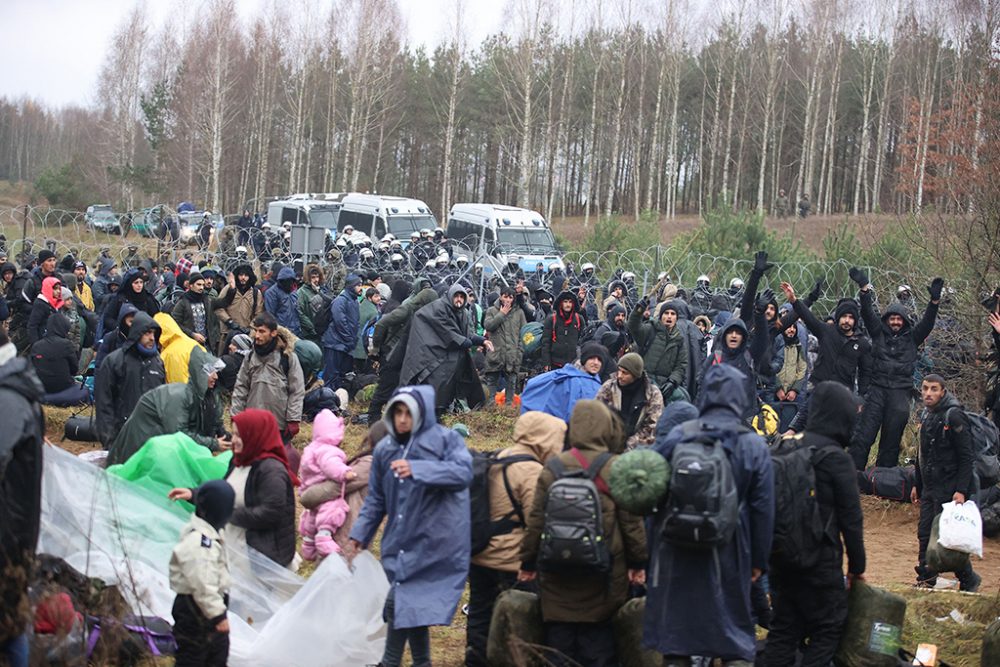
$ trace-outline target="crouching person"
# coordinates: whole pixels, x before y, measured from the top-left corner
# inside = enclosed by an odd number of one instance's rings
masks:
[[[209,667],[227,665],[229,649],[229,627],[227,612],[230,575],[222,532],[233,513],[235,493],[232,487],[223,480],[209,481],[194,490],[193,501],[196,507],[195,514],[182,530],[181,539],[173,551],[169,567],[170,587],[177,594],[173,605],[174,635],[178,646],[175,658],[177,667]]]
[[[519,417],[514,426],[514,445],[501,451],[495,464],[489,468],[488,476],[490,518],[495,532],[486,548],[472,557],[469,573],[470,590],[467,629],[466,667],[486,667],[489,631],[494,605],[499,594],[515,585],[519,565],[520,546],[525,534],[524,520],[533,503],[537,480],[545,463],[561,453],[567,426],[562,420],[542,412],[529,411]]]
[[[460,434],[437,423],[435,415],[435,393],[429,385],[401,387],[388,402],[385,419],[390,433],[376,446],[369,481],[369,491],[359,517],[352,527],[346,556],[350,559],[360,550],[369,546],[384,518],[386,523],[381,542],[381,561],[390,583],[390,592],[385,604],[384,619],[389,627],[381,667],[399,667],[408,642],[414,667],[426,667],[431,664],[429,625],[450,625],[465,585],[469,564],[469,549],[457,546],[470,544],[470,509],[468,488],[472,479],[471,457]]]
[[[622,422],[605,404],[595,400],[582,400],[576,403],[569,423],[569,439],[572,449],[550,460],[540,474],[527,522],[527,532],[522,543],[520,581],[539,581],[546,646],[553,650],[552,664],[591,667],[610,667],[618,664],[611,618],[627,598],[629,584],[644,584],[647,554],[645,536],[640,519],[617,507],[609,492],[606,480],[615,456],[624,448],[625,434]],[[584,496],[601,521],[580,520],[579,499]],[[583,529],[602,535],[603,539],[596,542],[573,539]]]

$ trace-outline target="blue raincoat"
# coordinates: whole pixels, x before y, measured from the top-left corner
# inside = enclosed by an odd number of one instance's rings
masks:
[[[386,407],[385,413],[390,432],[375,448],[369,482],[369,490],[359,517],[351,529],[350,538],[368,546],[384,517],[387,521],[381,544],[382,564],[394,592],[394,628],[401,629],[433,625],[450,625],[464,589],[470,558],[470,505],[468,488],[472,479],[472,460],[464,441],[458,433],[437,423],[435,415],[435,394],[431,387],[423,385],[399,388]],[[391,418],[395,403],[405,403],[414,417],[413,429],[407,443],[400,445]],[[399,480],[390,468],[390,463],[401,458],[410,462],[413,477]]]
[[[766,572],[770,554],[774,523],[773,474],[769,452],[762,438],[754,433],[745,433],[725,443],[741,503],[739,528],[730,542],[714,551],[690,549],[671,545],[660,538],[662,527],[656,520],[650,534],[651,562],[647,578],[648,592],[643,631],[643,645],[665,655],[718,657],[727,660],[755,660],[755,630],[750,598],[752,567]],[[698,399],[700,420],[722,430],[739,427],[748,396],[742,391],[746,376],[729,364],[720,364],[708,369]],[[681,437],[681,426],[676,426],[665,436],[659,429],[654,449],[669,459]]]
[[[561,368],[544,373],[529,379],[521,395],[521,412],[538,411],[554,416],[568,423],[576,402],[583,399],[594,399],[601,387],[601,382],[598,376],[591,375],[571,364]]]

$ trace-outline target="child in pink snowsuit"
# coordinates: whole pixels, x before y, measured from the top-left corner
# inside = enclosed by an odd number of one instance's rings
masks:
[[[346,463],[346,454],[341,448],[345,428],[344,421],[328,409],[324,409],[316,417],[313,424],[313,439],[304,451],[300,467],[301,491],[305,491],[312,486],[328,481],[338,482],[344,490],[346,482],[358,476]],[[314,510],[304,510],[301,516],[299,530],[303,538],[302,557],[311,562],[318,556],[323,557],[340,552],[340,548],[333,538],[334,533],[342,526],[349,512],[349,506],[342,493],[338,498],[324,502]]]

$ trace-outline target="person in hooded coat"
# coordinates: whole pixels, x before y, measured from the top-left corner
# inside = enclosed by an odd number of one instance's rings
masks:
[[[495,535],[485,549],[472,557],[469,573],[470,590],[467,631],[466,667],[487,667],[486,654],[491,619],[495,601],[501,592],[514,586],[520,566],[520,547],[527,530],[522,521],[532,506],[538,477],[547,462],[562,452],[567,426],[564,421],[541,412],[531,411],[523,414],[515,421],[512,446],[501,450],[497,457],[501,463],[490,467],[488,480],[490,520],[496,523],[508,519],[513,511],[517,523],[506,533]],[[504,464],[503,459],[517,456],[522,460]]]
[[[264,310],[273,315],[279,325],[283,326],[299,337],[301,331],[300,324],[297,298],[293,290],[296,277],[293,269],[289,267],[282,267],[277,275],[277,280],[273,288],[267,289],[264,293]]]
[[[39,402],[44,390],[27,359],[17,357],[16,347],[10,342],[5,328],[0,327],[0,414],[4,415],[3,427],[0,431],[0,511],[0,580],[0,660],[20,655],[28,665],[29,642],[27,632],[33,617],[33,606],[28,594],[28,585],[32,578],[42,510],[43,443],[45,434],[45,418]]]
[[[743,416],[747,410],[746,376],[731,364],[719,364],[707,370],[698,398],[700,428],[737,435],[723,438],[740,501],[740,521],[733,538],[713,553],[674,545],[662,539],[662,516],[653,522],[647,600],[643,626],[643,645],[667,656],[664,667],[687,665],[689,656],[720,657],[725,665],[743,666],[753,664],[756,647],[754,618],[751,609],[751,584],[767,570],[774,527],[775,506],[772,463],[764,440],[743,425]],[[660,428],[654,448],[669,461],[676,445],[684,438],[683,426],[674,428],[664,437]]]
[[[213,303],[215,314],[219,321],[226,326],[229,331],[241,331],[246,334],[251,329],[254,318],[262,312],[264,307],[264,299],[260,289],[256,286],[257,278],[250,264],[242,263],[235,267],[229,279],[229,283],[221,292],[218,298]]]
[[[126,343],[106,357],[95,379],[95,422],[102,444],[109,448],[142,396],[165,382],[164,364],[158,352],[156,338],[161,328],[146,312],[140,312],[135,315]]]
[[[359,550],[370,546],[380,525],[386,519],[380,547],[382,565],[391,585],[384,614],[390,628],[381,665],[385,667],[399,667],[405,645],[409,643],[414,667],[427,667],[431,664],[428,625],[450,625],[463,592],[469,567],[469,545],[471,538],[469,488],[472,480],[472,459],[463,439],[457,432],[436,422],[434,388],[425,385],[400,388],[389,402],[385,420],[390,432],[376,447],[369,480],[369,490],[360,515],[350,531],[349,558]]]
[[[352,354],[358,339],[360,312],[358,299],[362,288],[362,280],[352,273],[347,279],[344,289],[330,305],[331,313],[330,324],[322,336],[324,355],[324,384],[334,390],[342,388],[345,382],[345,376],[353,370],[353,358]]]
[[[628,327],[643,358],[645,370],[651,380],[660,390],[665,401],[669,400],[677,387],[684,386],[687,380],[689,357],[686,338],[677,326],[679,305],[674,301],[665,302],[660,306],[656,318],[644,323],[641,321],[648,304],[644,299],[636,307],[629,316]]]
[[[472,364],[469,349],[484,345],[489,353],[494,350],[493,344],[472,332],[469,321],[468,294],[463,286],[456,284],[449,289],[446,297],[438,299],[414,314],[400,376],[400,385],[429,384],[434,388],[439,412],[447,410],[455,398],[465,398],[471,409],[484,403],[485,397],[480,380]]]
[[[704,379],[711,368],[718,365],[731,365],[740,371],[746,397],[741,403],[744,407],[743,417],[748,422],[757,413],[759,405],[756,374],[758,368],[766,367],[771,346],[771,336],[764,318],[764,311],[770,298],[769,292],[758,298],[754,312],[755,330],[760,333],[751,336],[742,318],[733,317],[729,319],[716,338],[710,356],[704,361],[699,387],[704,383]]]
[[[30,344],[34,344],[46,335],[46,328],[51,316],[62,308],[64,302],[62,296],[62,284],[59,278],[50,276],[45,278],[42,282],[41,290],[33,302],[27,324],[28,340]]]
[[[108,460],[109,465],[124,463],[141,448],[151,438],[159,435],[182,432],[196,442],[214,452],[228,445],[222,423],[220,406],[215,391],[218,376],[219,364],[217,359],[200,348],[192,352],[189,364],[189,381],[185,384],[176,383],[163,385],[144,394],[109,449]]]
[[[324,296],[328,299],[333,298],[328,295],[325,285],[325,276],[322,268],[317,265],[310,264],[305,269],[304,275],[305,279],[296,292],[297,305],[302,338],[309,340],[319,345],[325,331],[317,331],[314,321],[318,313],[318,306],[322,306]]]
[[[393,282],[390,296],[386,301],[383,308],[383,316],[387,315],[397,308],[409,297],[411,293],[415,294],[420,290],[411,290],[411,285],[406,280],[398,279]]]
[[[49,320],[45,337],[33,344],[29,356],[36,373],[46,391],[40,401],[45,405],[64,407],[89,404],[91,399],[89,390],[75,379],[79,365],[79,356],[71,341],[67,337],[70,325],[69,320],[61,313],[57,312],[52,314]]]
[[[97,313],[103,313],[106,299],[110,292],[109,284],[113,279],[113,274],[117,268],[116,263],[111,258],[103,257],[98,264],[97,276],[92,287],[92,293],[94,304],[94,311]]]
[[[375,327],[375,332],[372,339],[373,354],[379,361],[379,376],[377,385],[369,406],[368,423],[372,424],[382,418],[382,409],[400,383],[399,379],[406,353],[410,329],[414,313],[438,299],[437,293],[433,289],[428,287],[407,298],[401,306],[379,320]]]
[[[171,315],[164,313],[159,313],[152,318],[160,327],[160,333],[158,339],[161,349],[160,354],[165,367],[166,377],[166,383],[187,383],[189,376],[189,362],[192,351],[197,348],[205,349],[184,333]]]
[[[131,303],[124,303],[119,311],[118,326],[110,332],[106,332],[100,342],[94,362],[95,364],[95,372],[99,369],[105,358],[124,344],[127,340],[131,324],[138,311]]]
[[[618,361],[616,376],[606,381],[598,392],[596,398],[615,410],[621,415],[624,423],[626,436],[626,450],[631,450],[639,446],[651,446],[655,439],[654,430],[664,407],[662,394],[656,384],[652,382],[646,374],[642,357],[636,353],[628,353]]]
[[[873,363],[870,388],[865,397],[864,408],[851,448],[851,454],[858,470],[865,470],[873,442],[878,438],[878,455],[875,465],[881,467],[894,467],[899,464],[900,443],[910,416],[914,372],[920,356],[919,348],[931,333],[935,324],[944,283],[943,279],[936,277],[928,288],[931,298],[920,321],[911,327],[910,312],[897,302],[891,304],[879,319],[873,306],[872,290],[866,275],[854,268],[860,286],[861,315],[871,340]]]
[[[558,477],[551,459],[539,475],[520,552],[521,565],[518,580],[524,582],[538,580],[546,645],[573,662],[557,661],[559,665],[578,664],[587,667],[611,667],[617,663],[611,620],[616,611],[626,602],[630,584],[644,584],[647,559],[647,545],[641,519],[618,507],[609,492],[606,480],[617,455],[624,449],[625,435],[622,422],[605,404],[595,400],[584,400],[577,403],[569,423],[568,440],[573,449],[555,456],[567,473],[584,469],[603,455],[609,453],[594,481],[600,493],[603,534],[607,541],[612,563],[610,574],[561,573],[537,570],[549,490]]]
[[[508,396],[519,394],[518,377],[522,363],[523,351],[519,332],[527,323],[523,310],[514,306],[515,294],[512,288],[504,287],[497,302],[486,311],[484,322],[485,329],[488,333],[495,349],[486,355],[486,364],[485,371],[488,385],[492,394],[498,392],[501,378],[503,378]]]
[[[135,268],[127,271],[123,277],[121,287],[117,292],[105,299],[103,310],[103,326],[100,333],[112,330],[117,324],[117,319],[122,305],[127,302],[132,304],[140,311],[152,316],[160,312],[159,304],[153,295],[145,290],[145,283],[143,269]]]
[[[541,361],[546,370],[556,369],[571,363],[577,358],[581,335],[585,326],[585,320],[579,313],[579,304],[573,292],[565,291],[559,294],[554,311],[543,320],[542,343],[540,349]]]
[[[769,576],[774,612],[769,631],[764,659],[768,667],[784,667],[788,665],[821,666],[829,665],[839,645],[847,617],[848,588],[856,581],[863,580],[866,567],[862,513],[856,475],[851,457],[847,452],[857,415],[857,404],[850,391],[836,382],[827,381],[818,384],[810,398],[811,405],[806,430],[792,438],[799,440],[799,446],[816,448],[812,458],[816,481],[816,496],[822,525],[827,528],[815,565],[806,570],[792,568],[775,561]],[[843,559],[845,548],[848,556],[848,587],[844,585]],[[796,663],[796,653],[803,644],[801,663]]]

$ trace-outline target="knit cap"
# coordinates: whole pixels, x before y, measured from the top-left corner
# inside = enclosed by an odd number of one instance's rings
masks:
[[[618,368],[625,370],[635,378],[640,377],[644,371],[644,359],[637,353],[631,352],[622,356],[618,363]]]

